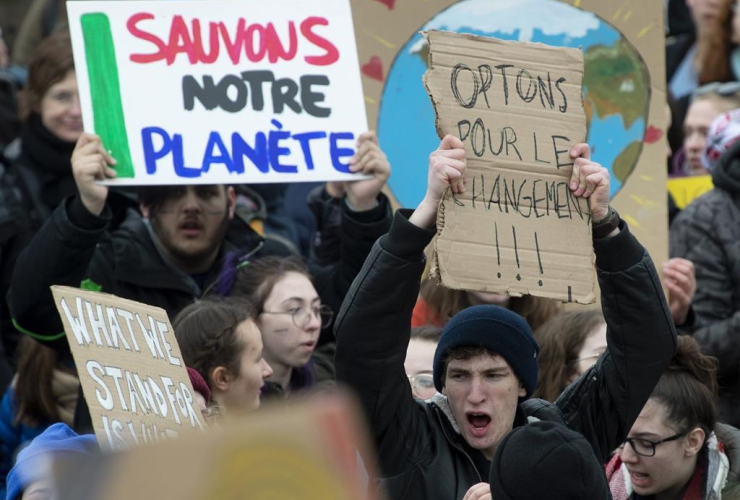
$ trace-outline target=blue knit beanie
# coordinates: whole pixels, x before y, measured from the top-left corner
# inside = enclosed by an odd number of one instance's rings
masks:
[[[28,486],[43,477],[45,472],[39,462],[48,454],[58,455],[71,454],[79,454],[88,455],[99,450],[98,444],[95,436],[89,434],[79,435],[64,423],[56,423],[48,428],[19,453],[15,464],[8,474],[6,500],[17,500]]]
[[[444,328],[434,356],[433,376],[436,389],[441,392],[443,385],[444,360],[450,350],[461,347],[482,347],[503,357],[511,367],[526,391],[525,399],[530,397],[537,383],[538,371],[537,356],[539,352],[539,347],[527,322],[519,315],[507,309],[493,305],[480,305],[465,309],[453,317]]]

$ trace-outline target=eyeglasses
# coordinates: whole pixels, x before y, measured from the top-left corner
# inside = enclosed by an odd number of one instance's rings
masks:
[[[292,309],[293,310],[284,312],[278,311],[261,311],[265,314],[286,315],[291,315],[292,320],[294,325],[299,328],[305,328],[310,321],[312,315],[320,319],[323,328],[326,328],[330,326],[334,313],[330,307],[326,305],[320,305],[322,306],[306,307],[304,306]]]
[[[425,399],[429,399],[436,393],[436,389],[434,385],[433,375],[431,374],[423,373],[412,376],[408,376],[413,392],[419,397]]]
[[[653,457],[655,454],[657,445],[676,440],[686,435],[688,431],[683,432],[655,442],[646,439],[630,438],[625,439],[625,442],[618,449],[624,449],[625,444],[629,443],[632,448],[637,455],[648,457]]]
[[[699,97],[712,94],[724,97],[734,96],[740,92],[740,82],[734,81],[732,82],[713,82],[697,88],[692,94],[692,101]]]

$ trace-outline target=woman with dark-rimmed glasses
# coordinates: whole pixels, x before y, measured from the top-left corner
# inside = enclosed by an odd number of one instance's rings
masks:
[[[634,500],[648,498],[659,500],[702,500],[719,499],[730,469],[728,457],[714,432],[718,417],[717,401],[716,360],[701,353],[696,342],[688,336],[680,336],[678,340],[678,351],[659,381],[624,442],[607,465],[606,473],[614,500]]]

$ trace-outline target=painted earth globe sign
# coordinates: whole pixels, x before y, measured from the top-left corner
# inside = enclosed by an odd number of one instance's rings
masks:
[[[398,52],[389,71],[381,97],[378,122],[379,139],[394,169],[389,183],[393,193],[402,206],[416,206],[422,199],[426,189],[427,156],[438,146],[439,140],[435,128],[435,114],[429,97],[422,83],[422,78],[427,69],[428,44],[418,31],[437,29],[493,37],[505,40],[539,42],[554,46],[581,48],[584,56],[583,97],[588,126],[587,141],[592,147],[592,159],[606,167],[611,173],[611,197],[615,196],[628,180],[639,159],[647,126],[650,95],[650,76],[646,65],[638,52],[615,27],[596,15],[556,0],[463,0],[441,11],[417,30]]]

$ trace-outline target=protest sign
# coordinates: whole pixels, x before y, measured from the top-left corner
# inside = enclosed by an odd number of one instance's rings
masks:
[[[311,500],[377,500],[381,497],[371,488],[368,492],[366,471],[370,478],[375,477],[371,447],[360,421],[356,405],[346,398],[335,395],[313,396],[311,400],[293,402],[289,408],[282,405],[263,409],[237,421],[225,422],[209,432],[151,446],[141,447],[88,460],[81,460],[70,469],[77,475],[82,474],[90,481],[75,481],[64,463],[58,468],[59,500],[158,500],[164,498],[176,498],[180,500],[216,500],[248,498],[252,500],[292,499]]]
[[[122,185],[252,183],[338,180],[355,180],[348,168],[348,159],[354,152],[356,139],[367,125],[349,0],[323,0],[317,3],[298,0],[271,0],[244,2],[68,2],[67,6],[85,131],[97,133],[116,161],[117,179],[106,183]]]
[[[690,203],[714,187],[712,180],[711,175],[696,176],[668,179],[667,187],[673,197],[677,208],[682,209],[686,208]]]
[[[104,293],[86,291],[71,287],[51,286],[52,291],[77,368],[78,374],[91,415],[94,429],[102,448],[112,449],[171,438],[203,427],[202,417],[195,401],[194,394],[172,327],[164,310]]]
[[[427,69],[428,44],[419,31],[437,29],[488,36],[513,41],[536,42],[582,49],[584,60],[583,97],[588,126],[587,142],[592,146],[592,159],[610,171],[612,204],[656,262],[668,260],[668,233],[666,195],[666,128],[670,120],[666,104],[665,21],[664,3],[641,0],[435,0],[413,1],[389,0],[351,0],[368,118],[394,170],[387,186],[398,205],[414,208],[424,198],[429,154],[439,143],[432,104],[423,85],[418,85]]]
[[[438,233],[434,243],[435,256],[433,271],[447,288],[503,293],[514,295],[531,294],[569,302],[590,303],[595,299],[595,276],[590,213],[587,200],[574,197],[569,188],[573,160],[569,154],[573,145],[586,140],[586,123],[581,92],[583,60],[579,49],[557,48],[535,43],[509,42],[489,38],[431,30],[427,35],[429,46],[429,70],[425,75],[425,82],[436,110],[438,135],[451,134],[460,138],[465,146],[468,166],[465,194],[454,196],[450,191],[440,205],[437,223]]]

